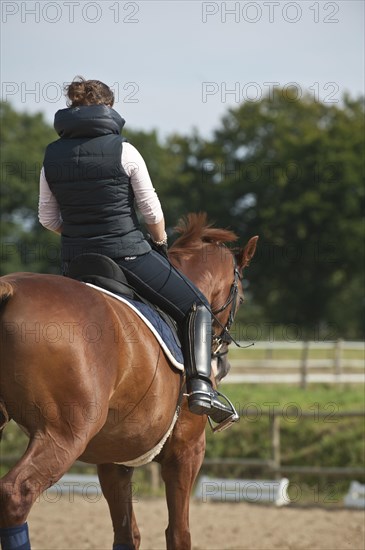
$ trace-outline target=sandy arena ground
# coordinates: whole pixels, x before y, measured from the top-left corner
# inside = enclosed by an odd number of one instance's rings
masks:
[[[193,546],[194,550],[337,550],[365,550],[365,511],[340,509],[332,510],[316,507],[309,508],[264,506],[244,503],[200,503],[192,501],[190,518]],[[107,504],[102,497],[93,503],[76,494],[72,499],[63,497],[54,502],[50,502],[57,495],[49,495],[49,501],[40,500],[34,506],[28,520],[31,534],[32,550],[112,550],[112,532]],[[167,523],[167,514],[165,501],[161,499],[140,498],[134,505],[142,537],[141,550],[165,550],[164,530]]]

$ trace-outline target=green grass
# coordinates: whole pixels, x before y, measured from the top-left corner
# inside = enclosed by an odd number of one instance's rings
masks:
[[[242,360],[243,365],[245,360],[266,359],[268,351],[265,349],[253,347],[242,349],[231,347],[229,354],[229,359],[237,360],[238,359]],[[273,359],[293,359],[297,360],[301,358],[302,349],[281,349],[274,346],[270,356]],[[309,352],[308,359],[334,359],[334,349],[319,348],[317,349],[309,347]],[[365,349],[342,349],[341,354],[344,359],[357,359],[363,361],[365,366]]]
[[[280,415],[280,445],[282,466],[352,467],[364,468],[365,444],[365,434],[364,417],[336,418],[336,413],[355,411],[364,412],[365,406],[364,385],[335,385],[317,384],[309,385],[306,390],[291,385],[235,384],[224,384],[224,392],[234,403],[241,416],[241,421],[229,430],[217,434],[207,433],[207,447],[206,458],[256,459],[269,460],[273,458],[269,417],[262,413],[274,411]],[[289,494],[298,505],[322,505],[326,506],[341,505],[351,478],[290,473]],[[246,465],[208,465],[203,467],[203,472],[209,476],[251,479],[273,479],[273,474],[269,469]],[[353,477],[364,484],[365,475]],[[286,477],[285,472],[279,477]],[[308,417],[303,413],[309,413]]]
[[[268,384],[230,384],[228,382],[224,384],[224,392],[241,411],[246,409],[249,403],[259,406],[263,410],[268,410],[273,408],[275,403],[275,409],[286,407],[291,403],[297,405],[303,411],[305,410],[309,412],[319,410],[324,412],[330,408],[331,403],[337,412],[341,412],[355,410],[364,410],[365,406],[365,397],[364,386],[360,384],[356,385],[350,385],[310,384],[306,390],[294,385]]]

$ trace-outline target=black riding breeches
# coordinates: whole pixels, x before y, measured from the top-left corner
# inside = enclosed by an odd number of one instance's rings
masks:
[[[165,311],[180,325],[184,320],[194,303],[198,305],[203,302],[210,311],[210,306],[206,298],[200,290],[184,275],[171,265],[167,259],[156,251],[153,250],[143,255],[138,256],[131,259],[121,258],[115,260],[118,265],[122,268],[129,284],[135,288],[138,293]]]

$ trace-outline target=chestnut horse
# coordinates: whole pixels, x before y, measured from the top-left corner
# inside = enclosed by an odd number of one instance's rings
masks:
[[[41,493],[58,481],[77,459],[90,464],[96,464],[102,490],[109,506],[114,530],[114,549],[139,549],[140,537],[132,507],[131,482],[133,468],[121,465],[143,455],[158,444],[169,430],[178,407],[183,379],[180,372],[171,366],[155,337],[132,310],[112,297],[104,294],[79,281],[55,275],[16,273],[0,278],[2,337],[0,359],[1,384],[0,391],[0,429],[11,417],[29,436],[29,444],[26,451],[17,463],[0,481],[0,529],[24,525],[33,503]],[[237,240],[233,232],[207,226],[205,215],[192,214],[180,223],[180,236],[170,250],[170,261],[196,284],[208,299],[220,322],[214,322],[215,345],[227,346],[229,338],[222,338],[222,327],[232,320],[242,297],[241,272],[254,255],[257,237],[253,237],[245,247],[232,252],[223,243]],[[204,458],[206,417],[190,414],[183,396],[180,414],[172,432],[155,460],[160,463],[162,477],[165,482],[169,519],[166,535],[167,549],[191,549],[189,526],[189,500],[192,486]],[[227,373],[218,373],[218,379]]]

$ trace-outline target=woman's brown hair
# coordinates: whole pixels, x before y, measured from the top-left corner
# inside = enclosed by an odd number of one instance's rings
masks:
[[[114,93],[107,85],[100,81],[96,80],[85,80],[82,76],[77,76],[70,84],[65,87],[65,93],[68,98],[67,103],[67,107],[74,107],[87,105],[102,104],[108,105],[112,107],[114,103]]]

